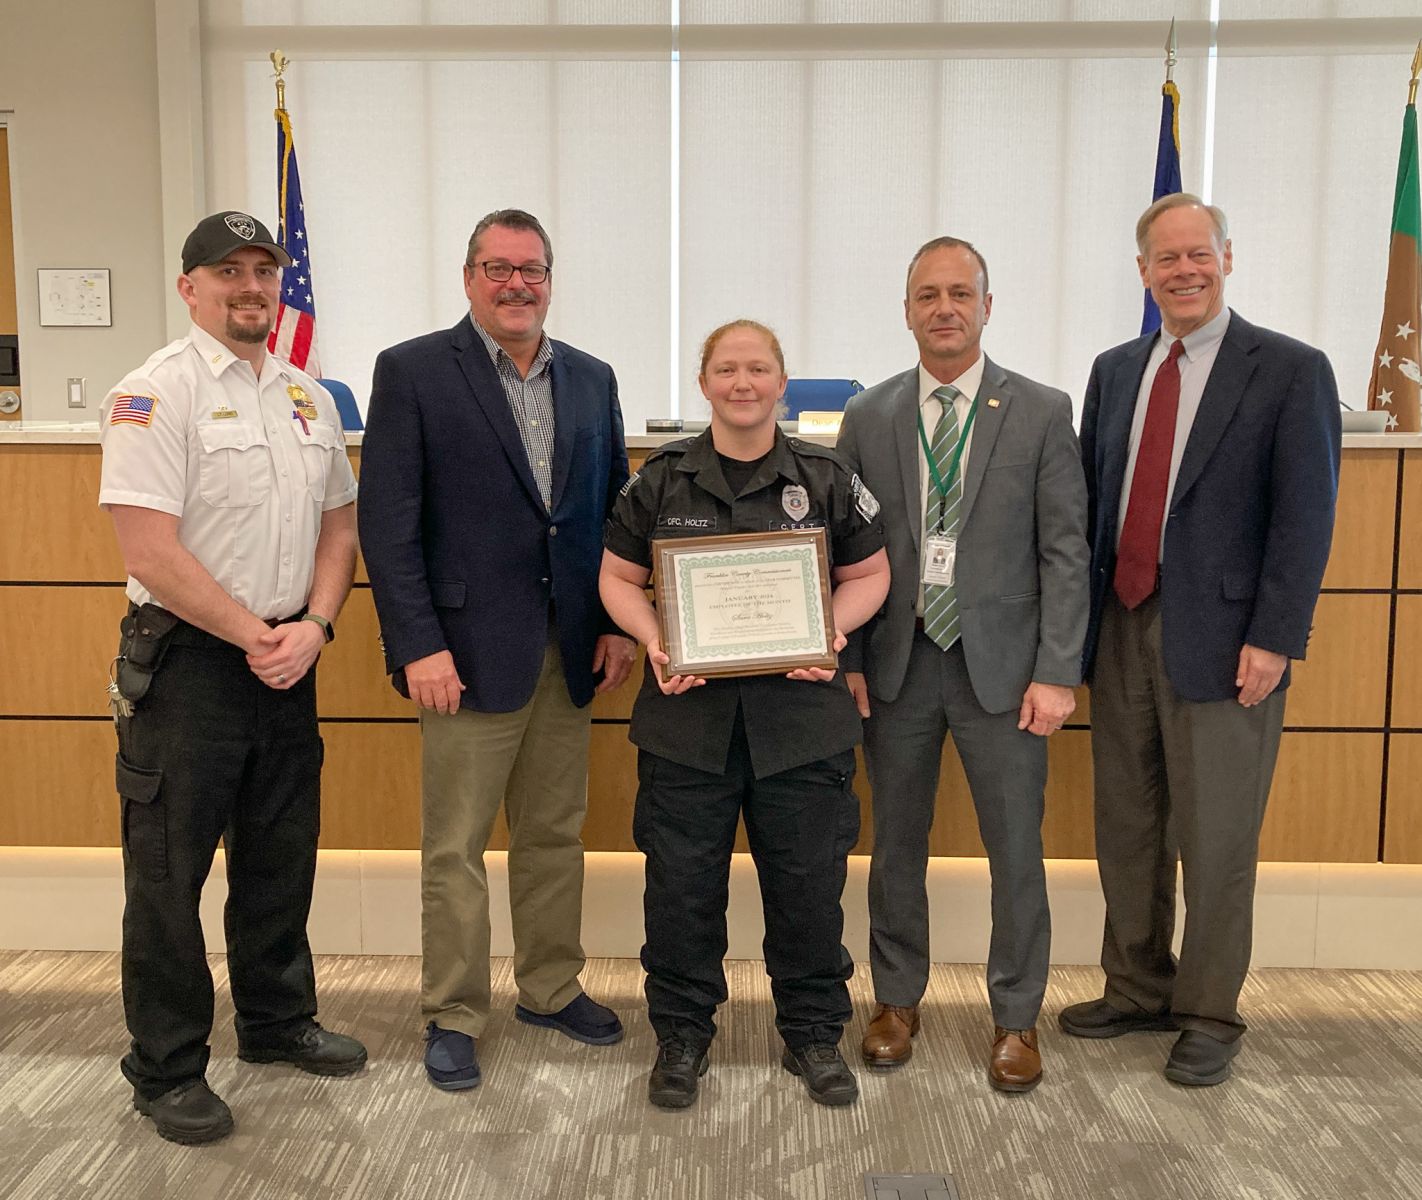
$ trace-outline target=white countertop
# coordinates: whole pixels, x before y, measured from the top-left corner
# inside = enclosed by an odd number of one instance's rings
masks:
[[[0,422],[0,445],[49,444],[97,444],[99,440],[97,423],[20,422]],[[1341,439],[1344,450],[1377,449],[1393,450],[1422,448],[1422,433],[1362,434],[1345,433]],[[692,434],[643,434],[631,433],[626,438],[628,448],[637,450],[650,449]],[[347,445],[359,446],[364,438],[361,432],[346,432]],[[821,435],[805,435],[807,440],[832,446],[835,438]]]

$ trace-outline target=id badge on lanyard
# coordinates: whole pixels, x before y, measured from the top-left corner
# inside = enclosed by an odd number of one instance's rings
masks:
[[[957,540],[956,536],[939,532],[925,538],[922,583],[941,586],[953,586],[955,579]]]
[[[947,504],[947,499],[957,478],[962,457],[976,413],[977,404],[976,397],[971,405],[945,478],[939,471],[924,429],[921,411],[918,416],[918,428],[932,482],[939,496],[940,528],[925,535],[922,580],[925,585],[953,586],[955,582],[957,541],[957,532],[950,533],[941,528],[941,515]]]

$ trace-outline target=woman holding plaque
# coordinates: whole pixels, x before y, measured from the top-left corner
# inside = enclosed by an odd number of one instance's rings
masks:
[[[850,850],[859,836],[859,805],[851,788],[862,721],[833,658],[849,634],[878,610],[888,593],[889,571],[877,501],[831,450],[783,435],[775,420],[787,381],[781,347],[771,329],[742,319],[714,330],[703,346],[698,381],[712,411],[709,430],[655,450],[624,488],[607,524],[600,587],[605,608],[619,626],[647,646],[647,667],[629,729],[639,754],[634,836],[646,859],[644,966],[649,1013],[660,1047],[649,1081],[649,1100],[662,1108],[685,1108],[694,1101],[715,1032],[714,1011],[727,996],[724,970],[729,870],[738,821],[743,815],[764,901],[764,954],[785,1049],[782,1062],[821,1104],[854,1102],[858,1086],[837,1047],[850,1010],[841,900]],[[646,595],[656,555],[661,613]]]

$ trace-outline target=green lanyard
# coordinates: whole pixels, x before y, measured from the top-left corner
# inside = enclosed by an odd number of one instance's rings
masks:
[[[959,440],[949,464],[946,480],[940,473],[927,437],[920,406],[917,414],[918,430],[929,471],[939,497],[937,530],[941,532],[947,497],[956,479],[960,463],[977,410],[977,397],[972,403],[960,434]]]

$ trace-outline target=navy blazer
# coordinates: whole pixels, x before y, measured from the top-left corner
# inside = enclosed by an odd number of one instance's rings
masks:
[[[1167,675],[1178,694],[1192,702],[1234,699],[1239,654],[1244,643],[1302,660],[1331,543],[1341,446],[1341,421],[1332,367],[1322,352],[1283,335],[1254,326],[1233,311],[1183,453],[1165,528],[1161,575],[1162,641]],[[1087,679],[1093,666],[1102,611],[1113,586],[1120,507],[1133,414],[1155,332],[1102,353],[1094,363],[1082,414],[1081,445],[1088,484],[1092,606],[1083,657]]]
[[[404,665],[447,648],[466,687],[461,706],[483,712],[513,712],[531,699],[543,662],[552,602],[568,692],[577,707],[590,702],[595,688],[592,664],[597,636],[614,630],[597,597],[604,519],[629,473],[615,376],[610,366],[561,342],[551,341],[555,432],[551,512],[540,497],[509,402],[483,341],[467,316],[452,329],[422,336],[382,351],[376,361],[361,458],[359,532],[381,628],[387,669],[405,696]]]

